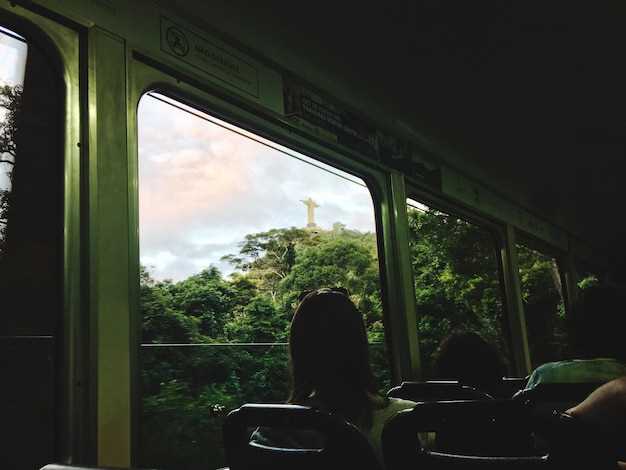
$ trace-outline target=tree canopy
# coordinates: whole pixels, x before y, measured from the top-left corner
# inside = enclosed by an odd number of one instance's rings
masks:
[[[141,271],[143,408],[142,429],[142,465],[192,469],[222,466],[221,425],[225,412],[245,402],[284,402],[288,391],[288,329],[299,294],[303,291],[328,286],[344,286],[363,314],[370,343],[371,362],[382,392],[391,386],[390,369],[385,348],[381,291],[376,235],[349,229],[337,222],[331,230],[310,230],[291,227],[246,235],[239,246],[239,251],[224,257],[236,270],[227,278],[213,265],[179,282],[154,280],[145,267]],[[432,210],[424,211],[409,209],[410,254],[413,271],[420,346],[426,374],[432,376],[432,363],[440,341],[455,330],[475,331],[497,346],[504,358],[509,356],[496,245],[490,233],[460,219]],[[520,252],[520,268],[525,306],[530,310],[548,299],[552,302],[559,297],[554,282],[554,264],[529,250]],[[559,315],[557,309],[547,317]]]
[[[8,221],[10,214],[10,209],[12,198],[12,193],[13,169],[16,161],[17,151],[16,136],[21,107],[22,97],[22,86],[15,86],[5,85],[0,87],[0,171],[5,173],[10,184],[6,187],[0,186],[0,259],[6,250]]]

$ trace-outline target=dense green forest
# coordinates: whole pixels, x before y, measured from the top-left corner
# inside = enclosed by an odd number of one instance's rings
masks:
[[[374,233],[361,233],[337,223],[330,231],[312,231],[298,228],[278,229],[247,235],[241,243],[239,252],[224,258],[236,269],[227,279],[214,266],[179,282],[155,281],[144,267],[141,272],[142,350],[142,465],[183,469],[216,468],[224,464],[221,447],[221,425],[227,412],[245,402],[283,402],[288,394],[288,364],[287,345],[289,323],[301,291],[326,286],[345,286],[363,314],[371,346],[371,361],[382,392],[390,387],[391,381],[385,348],[376,239]],[[509,355],[502,313],[503,309],[495,244],[489,233],[458,219],[438,212],[409,209],[411,262],[413,266],[421,352],[426,373],[432,376],[432,360],[441,339],[456,329],[475,331],[496,345],[506,359]],[[542,325],[553,327],[562,321],[558,284],[554,282],[554,262],[529,250],[519,248],[524,301],[532,315],[534,306],[540,306]]]

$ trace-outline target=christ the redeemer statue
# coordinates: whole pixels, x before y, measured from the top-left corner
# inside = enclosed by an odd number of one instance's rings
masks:
[[[307,206],[307,227],[310,228],[315,228],[316,226],[314,218],[314,209],[320,206],[313,200],[309,197],[308,198],[304,200],[300,200]]]

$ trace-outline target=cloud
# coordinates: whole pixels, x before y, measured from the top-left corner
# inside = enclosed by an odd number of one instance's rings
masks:
[[[23,85],[26,59],[28,46],[27,44],[3,33],[3,29],[0,29],[0,86],[9,85],[13,86],[18,85]],[[11,190],[10,175],[13,166],[6,164],[0,164],[0,190]],[[0,121],[6,118],[7,110],[1,107],[0,112]],[[0,154],[3,160],[13,160],[8,154]]]
[[[149,97],[143,97],[139,110],[139,186],[141,251],[142,263],[155,265],[153,273],[157,278],[181,279],[213,263],[227,273],[232,268],[220,260],[223,255],[237,252],[239,242],[248,234],[281,227],[304,226],[306,222],[306,207],[299,201],[311,196],[320,206],[316,211],[317,224],[328,229],[337,221],[363,231],[374,231],[374,214],[371,198],[366,188],[259,143]]]
[[[7,84],[12,86],[19,85],[23,85],[28,45],[25,43],[5,34],[0,30],[0,86]]]
[[[195,245],[178,241],[178,242],[167,247],[158,246],[151,250],[145,250],[149,252],[142,256],[142,264],[147,267],[153,277],[160,280],[165,279],[180,280],[211,266],[217,267],[223,275],[228,275],[234,270],[228,262],[220,260],[222,256],[236,252],[237,248],[236,244],[226,245]]]

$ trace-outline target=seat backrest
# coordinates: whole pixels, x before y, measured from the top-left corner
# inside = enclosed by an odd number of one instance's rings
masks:
[[[402,411],[389,421],[383,431],[383,451],[387,465],[407,459],[421,465],[433,460],[433,455],[444,453],[463,455],[499,457],[526,457],[532,454],[532,441],[530,424],[527,420],[527,414],[522,404],[511,400],[476,400],[470,401],[428,402],[419,403],[411,410]],[[435,432],[437,436],[437,452],[431,452],[423,448],[417,437],[417,432]]]
[[[518,392],[524,389],[525,386],[528,381],[529,377],[528,376],[524,377],[503,377],[501,384],[497,388],[497,394],[493,398],[500,398],[505,399],[510,398]]]
[[[42,470],[124,470],[118,467],[114,468],[108,467],[96,467],[75,465],[55,464],[49,464],[40,469]],[[126,470],[132,470],[134,469],[128,468]],[[148,470],[147,468],[143,470]]]
[[[622,437],[603,433],[578,419],[557,412],[553,413],[550,420],[534,421],[527,413],[527,407],[517,401],[497,401],[436,403],[420,403],[411,410],[401,411],[386,424],[382,435],[383,449],[387,470],[406,470],[410,468],[422,468],[444,470],[461,468],[465,470],[493,468],[504,470],[522,469],[531,470],[547,468],[562,469],[581,468],[603,470],[615,469],[619,453],[619,443]],[[478,456],[452,452],[429,451],[423,448],[416,437],[418,432],[436,430],[449,426],[461,426],[467,430],[467,424],[473,422],[478,425],[474,432],[479,434],[485,430],[481,425],[493,419],[499,431],[505,434],[506,439],[515,439],[503,425],[511,429],[541,430],[549,440],[549,454],[542,456],[509,455],[505,456],[484,455]]]
[[[294,469],[301,470],[347,468],[359,468],[365,470],[381,470],[376,455],[365,437],[356,427],[337,416],[304,406],[289,405],[246,404],[228,414],[223,430],[227,464],[231,470],[273,470]],[[261,443],[251,440],[251,433],[255,430],[266,437]],[[311,444],[307,443],[306,435],[320,437]],[[272,439],[278,434],[282,434],[287,439]]]
[[[429,381],[427,382],[402,382],[402,384],[391,389],[387,393],[387,397],[392,398],[399,398],[416,402],[437,401],[460,400],[478,400],[493,399],[490,395],[472,387],[463,385],[455,381]]]
[[[624,436],[608,433],[603,429],[585,422],[578,418],[562,413],[554,412],[548,426],[544,427],[543,431],[545,436],[550,441],[550,452],[549,459],[553,467],[558,469],[585,468],[601,470],[613,470],[617,468],[617,460],[621,457],[620,446]]]
[[[514,456],[508,457],[478,456],[451,454],[435,452],[427,452],[427,468],[431,470],[456,470],[456,469],[469,470],[548,470],[546,469],[556,470],[546,456]]]

